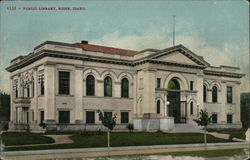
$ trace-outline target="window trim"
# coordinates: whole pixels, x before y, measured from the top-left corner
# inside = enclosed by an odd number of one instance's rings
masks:
[[[121,118],[120,117],[121,120],[121,124],[128,124],[129,122],[129,111],[122,111],[120,112]],[[123,118],[122,113],[127,113],[127,122],[123,122],[122,120],[124,120],[122,118],[122,116]]]
[[[161,78],[157,78],[157,82],[156,80],[157,83],[156,86],[157,84],[156,88],[161,88]]]
[[[226,93],[226,98],[227,96],[226,100],[227,98],[227,104],[232,104],[233,102],[233,88],[234,87],[230,86],[225,87],[227,88]],[[229,103],[228,94],[228,88],[231,88],[231,98]]]
[[[58,94],[61,95],[70,95],[70,71],[58,71]],[[67,78],[64,74],[65,77],[60,77],[60,72],[61,74],[63,73],[65,74],[66,72],[68,77]],[[67,79],[68,81],[66,85],[64,84],[63,86],[63,83],[66,83]],[[62,74],[61,76],[63,76]],[[61,78],[63,79],[60,79]]]
[[[194,115],[194,104],[192,100],[190,103],[190,115]]]
[[[160,114],[161,103],[160,100],[157,100],[156,103],[156,113],[159,114]]]
[[[95,96],[95,77],[91,74],[87,76],[86,79],[86,86],[85,84],[86,92],[86,96]],[[88,79],[89,77],[94,78],[92,79]],[[92,84],[94,86],[88,86]],[[87,84],[90,83],[89,85]],[[91,92],[88,92],[89,91]]]
[[[123,79],[122,77],[121,84],[121,97],[124,98],[129,98],[129,82],[128,78],[124,77]],[[127,82],[127,87],[126,89],[126,84],[124,87],[124,83]],[[126,80],[125,82],[123,81]]]
[[[103,89],[104,93],[104,97],[113,97],[113,81],[111,77],[110,76],[106,76],[104,79],[104,83],[103,81],[104,87],[104,91]],[[109,78],[111,81],[110,94],[111,95],[106,94],[106,84],[105,80]]]
[[[89,110],[85,111],[85,119],[86,117],[85,122],[87,124],[95,124],[95,111],[94,111]],[[94,117],[93,122],[87,122],[87,112],[91,112],[94,113],[94,116],[93,119]]]
[[[218,103],[218,87],[214,85],[212,88],[212,102],[214,103]],[[216,92],[213,90],[216,89]],[[215,95],[214,96],[214,94],[215,94]]]

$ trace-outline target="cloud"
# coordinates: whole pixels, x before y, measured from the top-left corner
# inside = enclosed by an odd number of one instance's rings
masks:
[[[207,42],[205,38],[198,35],[190,35],[188,31],[187,34],[177,35],[176,38],[176,44],[182,44],[191,50],[198,55],[203,56],[205,60],[209,63],[214,66],[226,65],[240,67],[242,73],[246,74],[246,76],[242,78],[241,92],[249,92],[249,59],[248,54],[247,41],[239,45],[235,43],[235,44],[226,43],[219,47],[212,46]],[[172,41],[171,32],[163,28],[157,29],[150,29],[146,31],[142,34],[134,35],[136,34],[130,35],[123,35],[117,31],[105,35],[99,39],[93,41],[90,43],[109,46],[121,48],[130,49],[139,51],[147,48],[151,48],[162,49],[172,46]]]

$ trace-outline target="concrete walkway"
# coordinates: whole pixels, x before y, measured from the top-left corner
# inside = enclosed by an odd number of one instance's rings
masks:
[[[204,150],[204,144],[182,144],[178,145],[164,145],[146,146],[142,146],[120,147],[111,147],[108,153],[108,148],[96,148],[74,149],[64,149],[50,150],[28,151],[7,151],[2,153],[3,156],[5,160],[14,160],[18,159],[33,160],[46,159],[69,158],[77,158],[92,157],[96,157],[120,155],[144,154],[162,153],[167,152],[176,152],[191,151],[195,151]],[[211,143],[207,144],[207,149],[209,150],[228,149],[233,149],[248,148],[249,143],[245,142],[235,142],[231,143]]]
[[[5,146],[2,148],[8,148],[19,147],[23,147],[38,146],[43,146],[50,145],[65,144],[73,143],[75,142],[68,137],[72,135],[43,135],[49,137],[53,139],[54,139],[55,142],[54,143],[38,144],[22,145]]]

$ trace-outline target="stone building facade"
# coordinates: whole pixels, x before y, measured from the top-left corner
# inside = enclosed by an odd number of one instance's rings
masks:
[[[213,118],[213,123],[209,127],[220,128],[241,128],[240,115],[240,79],[244,76],[237,67],[224,66],[216,67],[212,66],[201,57],[197,55],[182,45],[175,46],[161,50],[153,49],[147,49],[140,51],[135,51],[102,46],[90,44],[86,41],[72,44],[47,41],[34,48],[34,51],[25,56],[20,56],[12,60],[10,66],[5,69],[11,73],[10,79],[11,83],[11,119],[9,125],[11,129],[23,129],[27,125],[32,129],[41,129],[38,124],[45,123],[48,129],[53,130],[78,130],[82,129],[91,130],[103,129],[97,113],[98,109],[104,111],[106,115],[117,114],[117,125],[115,129],[126,129],[127,123],[133,123],[135,128],[139,130],[172,130],[177,123],[192,124],[194,118],[197,118],[200,109],[206,108],[209,113]]]

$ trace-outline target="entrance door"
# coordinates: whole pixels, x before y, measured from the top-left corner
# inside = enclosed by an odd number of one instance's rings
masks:
[[[169,106],[169,116],[174,117],[175,124],[176,123],[180,123],[181,121],[181,109],[180,96],[180,92],[178,91],[168,91],[168,95],[167,98],[170,103]]]

